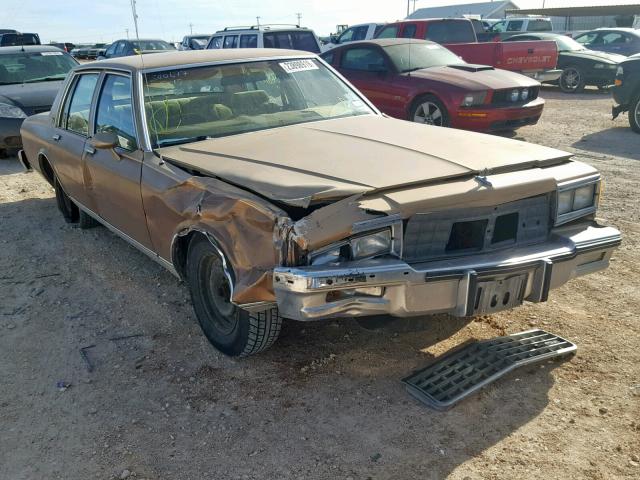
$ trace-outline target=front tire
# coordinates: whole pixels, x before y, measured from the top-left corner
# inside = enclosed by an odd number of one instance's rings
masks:
[[[579,93],[583,91],[585,86],[585,78],[583,73],[577,66],[568,66],[563,71],[559,80],[559,85],[562,91],[566,93]]]
[[[269,348],[276,340],[280,332],[282,320],[275,307],[263,312],[254,313],[246,311],[231,303],[231,287],[224,271],[222,260],[214,247],[206,238],[198,236],[190,242],[187,258],[186,275],[197,319],[205,335],[213,346],[228,356],[249,356]]]
[[[411,109],[409,117],[410,121],[436,126],[448,127],[450,125],[448,112],[446,108],[439,98],[433,95],[423,95],[415,100]]]
[[[638,95],[631,103],[628,114],[630,126],[635,133],[640,133],[640,95]]]

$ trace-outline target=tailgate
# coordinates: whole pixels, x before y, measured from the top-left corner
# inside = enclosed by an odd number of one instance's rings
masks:
[[[558,58],[557,46],[555,41],[522,41],[518,42],[489,42],[481,43],[449,44],[445,46],[469,63],[491,65],[497,68],[519,72],[531,72],[555,69]]]

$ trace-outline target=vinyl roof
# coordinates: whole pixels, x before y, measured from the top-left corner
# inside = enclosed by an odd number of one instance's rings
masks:
[[[172,67],[193,64],[251,60],[266,58],[295,57],[308,57],[316,55],[309,52],[295,50],[277,49],[263,49],[233,48],[231,49],[218,49],[183,51],[175,51],[120,57],[83,64],[81,69],[102,68],[111,67],[138,70]]]

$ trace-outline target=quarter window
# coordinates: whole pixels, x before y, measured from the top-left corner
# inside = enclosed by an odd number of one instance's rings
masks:
[[[376,38],[396,38],[397,36],[398,26],[396,25],[392,25],[386,27],[380,31]]]
[[[250,35],[241,35],[240,40],[240,48],[257,48],[257,36],[256,34],[252,34]]]
[[[62,127],[73,132],[86,136],[88,136],[91,101],[98,78],[98,74],[88,74],[80,75],[75,83],[72,96],[68,97],[68,104],[66,104],[62,120]]]
[[[96,121],[96,133],[101,133],[105,132],[114,133],[118,139],[119,146],[128,150],[134,150],[137,148],[132,107],[131,85],[131,81],[129,77],[118,75],[107,75],[103,85],[98,103]]]

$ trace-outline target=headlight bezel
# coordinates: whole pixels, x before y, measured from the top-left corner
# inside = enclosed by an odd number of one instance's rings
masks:
[[[479,106],[484,104],[487,96],[487,91],[478,91],[474,92],[466,92],[461,103],[461,107],[472,107]]]
[[[332,243],[313,252],[309,255],[309,265],[317,266],[322,265],[337,264],[342,262],[362,260],[372,258],[388,255],[399,255],[397,243],[399,240],[394,232],[398,230],[392,226],[387,227],[360,233],[338,242]],[[381,235],[388,235],[388,242],[386,246],[374,252],[358,257],[354,255],[354,244],[361,242],[368,238],[380,238]]]
[[[26,112],[19,107],[10,103],[0,102],[0,118],[19,119],[23,119],[27,118]],[[10,115],[7,113],[11,112],[14,114]]]
[[[555,197],[555,226],[561,225],[582,217],[596,213],[599,201],[601,189],[601,176],[598,174],[585,178],[566,182],[558,185]],[[576,195],[581,189],[583,194],[591,188],[591,193],[586,195],[591,196],[591,202],[587,204],[579,204],[576,209]],[[562,208],[567,200],[571,208]]]

